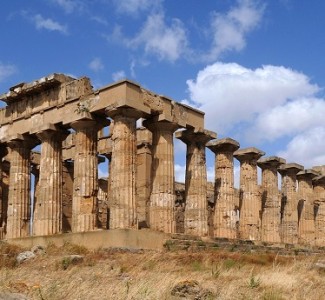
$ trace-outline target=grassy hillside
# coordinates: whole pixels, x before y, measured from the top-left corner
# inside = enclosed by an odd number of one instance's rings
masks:
[[[34,258],[17,265],[15,257],[23,250],[13,245],[1,244],[0,251],[1,257],[0,292],[17,292],[27,295],[31,299],[155,299],[266,299],[270,300],[283,299],[325,299],[325,270],[315,267],[316,262],[325,259],[325,255],[280,257],[275,254],[253,254],[230,252],[223,250],[212,250],[199,252],[177,251],[170,252],[144,251],[135,251],[120,249],[100,249],[91,252],[85,248],[68,244],[60,248],[50,245],[45,249],[46,253],[40,253]],[[71,254],[78,254],[83,256],[82,260],[73,261]]]

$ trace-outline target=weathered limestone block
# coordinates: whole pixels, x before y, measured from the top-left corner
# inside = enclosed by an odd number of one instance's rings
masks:
[[[253,147],[240,149],[234,152],[234,157],[240,161],[240,210],[239,233],[240,239],[256,240],[260,240],[260,234],[261,218],[260,218],[262,207],[259,190],[257,176],[257,160],[266,153]]]
[[[294,163],[290,163],[288,164],[284,164],[279,166],[278,171],[282,176],[282,201],[281,207],[282,207],[280,231],[281,242],[288,244],[298,244],[298,211],[297,188],[296,177],[297,173],[305,169],[301,165]]]
[[[230,138],[225,138],[219,140],[208,142],[207,147],[215,153],[215,200],[214,223],[214,236],[233,239],[237,238],[238,207],[236,207],[234,184],[234,167],[233,154],[240,146],[238,142]]]
[[[112,155],[110,167],[110,185],[111,190],[110,209],[110,229],[125,228],[131,228],[137,226],[136,211],[136,155],[137,151],[136,146],[136,120],[142,116],[142,113],[132,108],[118,108],[114,109],[106,110],[106,114],[114,120],[114,125],[112,135]]]
[[[36,235],[50,235],[58,233],[62,231],[62,141],[68,134],[68,132],[63,131],[51,124],[49,124],[45,129],[36,133],[37,137],[42,141],[41,150],[40,170],[39,181],[39,187],[37,200],[34,204],[34,211],[33,234]]]
[[[262,196],[262,210],[261,235],[261,240],[265,242],[274,243],[281,243],[280,234],[281,210],[281,199],[279,194],[278,185],[278,176],[277,169],[280,165],[285,163],[285,160],[279,157],[272,156],[268,157],[262,158],[257,161],[258,166],[262,169],[262,185],[263,189]]]
[[[309,245],[315,245],[315,225],[314,202],[314,197],[313,192],[312,179],[320,174],[312,169],[306,169],[308,170],[301,171],[297,174],[298,186],[298,204],[299,224],[299,228],[298,232],[299,236],[298,239],[300,244]]]
[[[72,123],[71,122],[71,127],[76,130],[75,141],[74,174],[73,194],[72,217],[72,232],[84,232],[94,230],[96,226],[96,209],[98,186],[98,169],[97,146],[97,133],[99,129],[98,122],[94,119],[90,115]]]
[[[212,139],[216,138],[216,133],[206,130],[199,131],[189,130],[185,130],[176,132],[176,138],[180,139],[187,145],[186,166],[185,196],[186,202],[185,208],[184,225],[185,234],[204,236],[208,235],[207,208],[207,173],[206,166],[205,147],[207,142]]]
[[[22,135],[18,135],[15,137],[9,138],[7,144],[11,148],[10,159],[10,175],[9,186],[8,205],[6,231],[6,238],[13,238],[24,237],[29,234],[30,206],[30,150],[36,145],[35,141],[30,138],[23,137]]]
[[[318,176],[313,179],[314,191],[314,197],[315,205],[317,205],[317,212],[315,218],[315,222],[316,242],[315,240],[316,246],[319,246],[324,247],[325,245],[325,175],[321,175],[319,176]]]
[[[154,119],[144,121],[144,125],[153,133],[152,152],[153,157],[152,168],[152,190],[150,198],[150,229],[161,231],[168,233],[174,233],[176,229],[174,205],[175,205],[174,170],[174,152],[173,133],[179,126],[175,123],[164,121],[158,121]]]

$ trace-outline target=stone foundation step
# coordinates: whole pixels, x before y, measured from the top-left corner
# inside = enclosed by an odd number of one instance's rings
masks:
[[[176,251],[180,250],[191,251],[222,250],[233,252],[262,253],[276,253],[279,255],[308,255],[324,253],[325,249],[321,248],[299,248],[293,245],[276,245],[261,243],[256,244],[252,241],[248,241],[221,239],[210,239],[206,241],[196,237],[197,238],[192,240],[186,235],[186,239],[182,239],[183,235],[177,235],[176,238],[166,239],[164,243],[164,247],[169,251]]]

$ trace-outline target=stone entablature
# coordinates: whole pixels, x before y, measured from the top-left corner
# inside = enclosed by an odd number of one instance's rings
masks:
[[[64,232],[84,232],[97,229],[132,228],[148,228],[169,233],[179,232],[191,235],[260,241],[268,243],[280,243],[325,246],[325,186],[325,166],[318,166],[311,170],[303,170],[302,166],[292,163],[286,164],[284,159],[276,157],[262,157],[266,153],[253,147],[241,149],[238,142],[230,138],[216,139],[216,134],[204,128],[204,112],[176,102],[165,96],[155,94],[128,80],[120,81],[96,90],[92,89],[90,80],[85,77],[77,79],[61,74],[53,74],[30,83],[19,83],[0,97],[8,105],[0,110],[0,157],[1,237],[5,232],[7,238],[23,237],[30,235],[48,235]],[[187,144],[185,185],[175,184],[174,155],[174,136]],[[205,155],[207,147],[215,153],[215,185],[207,182]],[[98,179],[98,164],[102,162],[107,162],[109,171],[109,179]],[[240,186],[237,190],[234,185],[234,157],[240,162]],[[262,169],[262,184],[258,185],[258,168]],[[281,174],[282,188],[278,188],[278,173]],[[138,119],[144,119],[142,128],[137,128]],[[38,144],[40,152],[31,151]],[[32,198],[35,203],[30,211]],[[31,199],[31,183],[34,195]]]

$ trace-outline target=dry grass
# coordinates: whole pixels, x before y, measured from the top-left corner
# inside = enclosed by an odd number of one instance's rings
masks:
[[[301,257],[280,257],[274,254],[244,254],[219,250],[193,253],[184,251],[168,252],[142,251],[134,253],[120,250],[107,250],[101,249],[91,252],[84,248],[75,245],[67,244],[59,249],[53,245],[49,245],[45,254],[41,255],[18,266],[14,263],[14,258],[21,249],[10,245],[2,244],[0,248],[1,259],[0,264],[0,290],[4,291],[24,293],[32,299],[115,299],[179,299],[171,295],[171,291],[176,284],[183,281],[197,281],[203,289],[211,291],[213,296],[205,299],[262,299],[266,300],[295,299],[324,299],[325,291],[325,273],[312,267],[317,259],[325,259],[325,256]],[[70,264],[66,268],[62,268],[62,262],[68,254],[80,254],[84,256],[84,260],[77,264]]]

